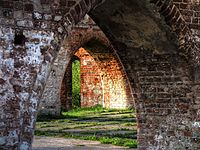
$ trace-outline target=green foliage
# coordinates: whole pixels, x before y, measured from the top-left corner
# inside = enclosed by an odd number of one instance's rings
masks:
[[[132,113],[133,111],[133,109],[121,109],[119,110],[115,109],[111,109],[103,108],[101,104],[100,106],[99,104],[92,107],[78,108],[76,108],[67,112],[63,112],[62,115],[68,118],[72,118],[85,117],[93,115],[93,117],[96,113],[97,117],[99,113],[103,113],[104,115],[109,114],[111,113],[109,112],[113,112],[114,114],[118,113],[116,114],[127,113]]]
[[[87,115],[98,113],[103,111],[104,110],[102,106],[100,105],[95,105],[97,106],[82,108],[78,108],[71,110],[67,112],[63,112],[62,115],[67,117],[68,118],[75,118],[89,116]]]
[[[73,108],[77,108],[80,107],[80,61],[78,60],[76,60],[72,62],[72,106]]]

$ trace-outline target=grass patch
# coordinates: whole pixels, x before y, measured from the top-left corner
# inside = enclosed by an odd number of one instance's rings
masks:
[[[87,117],[85,116],[92,117],[90,116],[95,117],[95,116],[98,117],[103,115],[107,115],[114,114],[112,115],[118,114],[122,114],[133,113],[133,109],[129,108],[131,109],[119,109],[121,110],[113,109],[108,109],[104,108],[100,105],[97,105],[93,107],[83,108],[77,108],[67,112],[63,112],[62,115],[63,116],[67,117],[68,118],[74,118]],[[111,113],[112,112],[114,113]]]
[[[98,140],[103,144],[111,144],[121,146],[132,148],[137,148],[137,142],[138,141],[124,138],[113,138],[103,137]]]
[[[105,109],[100,105],[95,105],[97,106],[86,108],[78,108],[71,110],[67,112],[63,112],[62,115],[68,118],[75,118],[82,117],[91,116],[91,114],[96,114],[106,111],[106,109]]]
[[[39,117],[36,124],[36,130],[35,134],[38,136],[49,136],[56,137],[71,138],[87,140],[92,140],[99,141],[104,144],[110,144],[132,148],[137,148],[136,133],[135,127],[136,129],[136,124],[134,116],[134,110],[132,109],[116,110],[118,109],[106,109],[99,105],[98,106],[87,108],[77,108],[68,112],[63,112],[61,116],[57,117],[48,118],[46,115],[45,118]]]
[[[127,126],[136,126],[137,125],[136,122],[127,122],[129,123],[125,123],[122,125]]]

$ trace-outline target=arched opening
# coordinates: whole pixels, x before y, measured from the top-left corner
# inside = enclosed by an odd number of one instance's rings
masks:
[[[72,61],[75,57],[80,60],[80,75],[81,77],[79,86],[79,79],[77,85],[78,90],[80,85],[80,94],[75,93],[78,97],[73,99],[73,83],[69,84],[70,81],[74,82],[73,75],[73,65],[72,66],[72,79],[70,75],[71,72],[67,67],[65,75],[63,79],[62,87],[66,87],[61,89],[61,103],[66,103],[63,105],[68,106],[67,102],[73,104],[73,101],[76,101],[80,95],[80,107],[89,107],[94,106],[98,104],[106,108],[117,109],[121,109],[134,107],[134,102],[131,90],[129,86],[129,82],[127,78],[124,70],[114,51],[111,47],[107,47],[97,40],[93,38],[75,52]],[[68,94],[68,90],[72,90],[72,100],[67,100]]]
[[[106,143],[114,143],[128,147],[136,147],[137,145],[136,139],[137,135],[136,125],[137,126],[134,110],[134,103],[133,94],[129,82],[122,64],[114,50],[113,47],[102,40],[100,40],[94,36],[82,44],[77,44],[75,51],[71,55],[71,60],[68,62],[62,82],[60,93],[60,98],[59,100],[62,106],[63,114],[69,116],[78,120],[80,124],[86,125],[80,129],[76,129],[81,131],[78,136],[77,131],[73,133],[75,137],[92,138],[97,140],[101,140]],[[80,75],[81,79],[80,83],[80,93],[77,94],[81,96],[80,103],[80,107],[83,108],[87,107],[91,111],[98,111],[98,113],[94,112],[93,116],[89,116],[90,119],[84,116],[78,117],[74,114],[72,115],[74,102],[73,97],[73,60],[79,60],[80,64]],[[37,126],[36,135],[48,135],[52,133],[54,135],[58,134],[55,126],[59,126],[58,123],[52,123],[51,119],[49,119],[50,123],[45,122],[44,118],[40,120]],[[66,124],[64,132],[62,128],[59,128],[59,132],[68,136],[72,136],[72,129],[68,129],[67,124]],[[97,125],[90,128],[91,124],[85,124],[89,121]],[[82,33],[77,35],[84,39],[84,35]],[[55,122],[66,122],[63,120],[59,120]],[[101,116],[99,119],[95,114]],[[83,113],[87,114],[87,110]],[[84,124],[83,122],[81,119],[84,119]],[[45,124],[52,124],[46,126]],[[87,133],[87,136],[83,135]],[[44,131],[45,129],[49,131]],[[87,130],[92,130],[90,132]]]
[[[79,21],[89,11],[94,20],[98,23],[114,45],[127,73],[131,84],[131,88],[136,90],[134,94],[136,103],[139,132],[138,131],[139,149],[200,149],[199,140],[200,121],[199,112],[199,57],[199,1],[175,0],[136,0],[132,1],[128,0],[89,0],[81,0],[76,2],[63,0],[59,1],[55,0],[49,1],[45,0],[31,1],[18,1],[2,0],[0,7],[1,11],[0,32],[0,56],[1,60],[0,77],[0,83],[1,87],[0,98],[1,115],[0,124],[0,149],[31,149],[31,144],[34,131],[38,102],[39,104],[44,87],[49,84],[45,81],[49,77],[49,73],[51,77],[59,76],[62,81],[63,75],[56,71],[56,67],[61,70],[65,70],[64,63],[68,64],[69,57],[57,60],[63,60],[62,65],[52,66],[56,57],[62,50],[61,44],[66,36],[70,37],[70,32],[73,25]],[[60,102],[55,100],[48,105],[49,110],[55,114],[59,114],[60,110]],[[59,94],[55,89],[60,89],[60,85],[56,86],[49,86],[52,90],[50,94],[47,92],[43,94],[54,96]],[[19,36],[15,36],[17,30],[23,31],[23,35]],[[79,47],[81,44],[73,44]],[[102,5],[96,6],[102,2]]]
[[[67,67],[63,78],[62,81],[60,92],[61,109],[61,113],[63,111],[68,111],[74,108],[79,108],[80,106],[80,83],[80,60],[77,56],[73,55]]]
[[[80,69],[81,69],[80,66],[80,59],[75,57],[73,57],[72,60],[72,108],[79,108],[81,105],[81,99],[80,95],[81,85]]]
[[[102,86],[100,73],[101,71],[97,63],[90,53],[89,53],[83,48],[79,48],[75,54],[80,60],[80,64],[81,72],[80,70],[81,80],[81,89],[80,93],[81,97],[81,107],[90,107],[100,104],[98,105],[102,105],[103,94],[102,90]]]

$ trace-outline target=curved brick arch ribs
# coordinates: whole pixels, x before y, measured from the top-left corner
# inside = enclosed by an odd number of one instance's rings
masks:
[[[116,108],[121,109],[129,107],[134,107],[134,101],[129,82],[122,65],[121,66],[120,61],[113,50],[105,46],[101,42],[91,39],[90,44],[86,44],[74,54],[80,57],[81,63],[81,90],[82,88],[81,95],[81,102],[82,106],[93,106],[97,104],[100,104],[107,108]],[[98,92],[103,91],[100,93]],[[108,50],[109,49],[109,53]]]
[[[189,28],[188,24],[185,20],[184,17],[180,11],[184,12],[189,10],[185,9],[188,4],[186,2],[188,1],[182,2],[174,0],[150,0],[150,2],[155,4],[157,7],[160,14],[164,16],[165,20],[170,27],[175,31],[179,38],[179,49],[181,53],[181,55],[183,55],[189,60],[192,67],[192,72],[194,77],[194,81],[199,83],[200,79],[199,73],[200,67],[199,68],[200,63],[200,53],[196,38],[191,29],[192,28]],[[191,18],[194,16],[188,16],[187,17]],[[197,5],[199,4],[197,3],[196,3]],[[178,5],[179,7],[179,8],[177,7]],[[182,7],[180,6],[183,5]]]
[[[86,14],[92,9],[95,7],[96,7],[105,1],[106,0],[78,0],[78,2],[76,1],[71,1],[67,2],[69,1],[64,2],[64,5],[68,5],[68,7],[70,7],[68,11],[64,16],[63,22],[62,25],[63,26],[65,27],[66,31],[69,31],[73,25],[78,23],[85,15]]]
[[[169,1],[165,1],[155,0],[153,5],[150,1],[137,0],[133,1],[123,0],[118,0],[118,3],[114,3],[114,0],[110,0],[88,13],[92,18],[100,27],[109,38],[111,42],[116,48],[118,54],[125,68],[131,84],[132,88],[136,90],[135,99],[137,111],[138,125],[138,133],[139,149],[187,149],[188,146],[192,149],[199,149],[199,136],[192,136],[195,132],[200,130],[198,121],[199,116],[196,107],[199,107],[199,98],[195,96],[197,91],[195,89],[194,81],[191,75],[191,69],[195,64],[191,62],[191,52],[194,51],[194,44],[190,29],[185,22],[178,9]],[[184,134],[186,130],[179,131],[180,125],[188,129],[187,131],[188,135]],[[166,21],[159,15],[162,13],[165,17]],[[100,15],[105,17],[100,17]]]
[[[46,84],[39,106],[39,115],[51,114],[52,115],[60,115],[60,109],[61,111],[60,105],[61,105],[60,101],[56,100],[59,98],[60,92],[61,91],[57,90],[61,88],[59,83],[62,81],[63,77],[63,71],[68,64],[70,64],[71,60],[70,59],[71,55],[70,55],[69,51],[66,51],[65,47],[61,48],[53,64],[52,63],[50,74],[47,79]]]
[[[199,42],[199,35],[200,35],[198,31],[199,29],[199,24],[197,20],[198,20],[199,14],[199,10],[198,5],[199,7],[199,1],[197,0],[189,0],[183,1],[173,0],[174,5],[180,10],[178,11],[180,11],[185,23],[189,29],[189,33],[190,32],[186,38],[186,44],[182,46],[185,46],[186,48],[184,49],[188,49],[191,58],[190,59],[191,65],[193,68],[193,72],[194,80],[195,82],[199,82],[200,78],[198,74],[199,70],[200,59]]]
[[[114,48],[115,54],[116,58],[117,56],[117,61],[119,61],[120,67],[121,65],[123,72],[124,70],[125,79],[127,79],[128,89],[131,91],[129,91],[131,96],[133,100],[132,106],[136,107],[134,106],[136,106],[135,101],[136,97],[137,99],[135,92],[136,94],[136,90],[134,89],[132,89],[132,85],[131,85],[129,77],[127,73],[124,65],[121,60],[119,56],[115,50]],[[135,115],[137,116],[137,114]],[[137,119],[137,117],[135,118]]]
[[[97,7],[91,13],[98,24],[101,19],[101,27],[110,38],[123,52],[117,51],[124,65],[132,86],[136,85],[137,93],[138,91],[136,105],[138,113],[139,131],[138,139],[140,143],[139,148],[149,148],[154,149],[158,148],[175,149],[183,149],[188,147],[192,149],[199,149],[199,138],[196,134],[200,129],[198,118],[199,99],[197,95],[195,99],[196,106],[193,103],[194,86],[191,82],[190,68],[187,62],[175,54],[162,54],[163,50],[169,53],[176,48],[175,43],[163,34],[167,32],[159,23],[161,20],[150,10],[146,1],[142,0],[129,1],[125,0],[117,2],[112,0],[103,2],[102,6]],[[56,10],[58,7],[57,1],[53,1],[51,9],[41,7],[42,5],[50,6],[49,1],[42,0],[33,2],[19,1],[2,1],[4,5],[0,5],[0,10],[5,12],[0,16],[1,24],[0,31],[1,41],[5,45],[0,47],[1,67],[0,78],[1,92],[0,99],[1,115],[0,148],[5,149],[29,149],[33,133],[37,103],[49,72],[47,68],[50,68],[53,61],[59,48],[64,35],[63,26],[65,27],[66,31],[70,30],[70,26],[76,22],[99,1],[92,1],[88,0],[82,1],[76,1],[70,8],[70,13],[68,13],[69,9],[60,9],[65,11],[64,22],[57,23],[60,17]],[[24,34],[27,39],[24,46],[14,46],[13,43],[16,29],[22,29]],[[139,32],[133,32],[138,30],[130,21],[135,19],[138,18],[137,23],[141,23],[140,19],[148,21],[148,26],[152,27],[154,35],[146,29],[150,29],[143,24],[138,24],[139,28]],[[197,64],[198,64],[198,47],[193,42],[194,37],[191,37],[191,42]],[[129,29],[136,29],[128,32],[131,36],[125,33]],[[162,51],[158,55],[153,53],[155,51]],[[177,130],[180,124],[183,130]],[[99,19],[98,16],[102,16],[103,14],[104,18]],[[11,11],[19,9],[19,12]],[[81,16],[77,12],[82,11]],[[160,45],[168,45],[167,48]],[[38,44],[42,43],[45,48]],[[146,130],[150,125],[151,129]],[[17,6],[22,6],[20,10]],[[108,19],[109,15],[113,19]],[[138,51],[134,55],[133,51]],[[175,62],[176,67],[172,66]],[[147,72],[149,77],[144,74]],[[108,8],[112,6],[113,10]],[[148,13],[153,15],[149,17]],[[101,13],[97,12],[102,9]],[[142,8],[140,4],[144,4]],[[112,29],[108,27],[112,25]],[[148,41],[152,41],[150,45]],[[130,46],[132,42],[134,46]],[[47,72],[42,73],[43,70]],[[160,123],[155,124],[156,121]],[[42,62],[45,62],[42,66]],[[37,76],[37,81],[35,82]]]
[[[63,80],[66,69],[67,68],[69,68],[70,63],[69,63],[75,52],[76,51],[83,45],[91,39],[96,38],[100,40],[105,43],[108,43],[108,41],[105,37],[101,31],[95,29],[90,29],[89,27],[85,29],[81,29],[80,27],[80,31],[75,27],[69,34],[67,38],[64,42],[63,48],[60,50],[58,55],[51,69],[55,71],[53,72],[52,72],[47,80],[46,89],[45,87],[44,93],[42,97],[41,103],[39,107],[40,113],[41,114],[45,113],[45,114],[49,113],[53,115],[59,115],[61,110],[60,106],[60,91],[62,91],[62,80]],[[69,92],[68,90],[65,92]],[[69,79],[65,80],[68,81],[68,80]],[[70,89],[69,86],[68,89]]]
[[[72,48],[73,54],[81,47],[91,40],[92,39],[93,39],[97,40],[106,45],[107,45],[107,46],[112,48],[112,46],[109,41],[106,37],[103,32],[98,29],[99,30],[93,29],[88,29],[86,33],[85,31],[80,29],[79,32],[75,31],[75,32],[72,31],[73,38],[72,36],[71,40],[70,38],[71,42],[67,42],[68,45]]]
[[[33,1],[1,1],[0,10],[2,12],[0,18],[0,29],[1,41],[5,44],[0,47],[1,59],[1,81],[0,83],[3,95],[0,95],[1,118],[0,145],[0,149],[30,149],[34,130],[38,102],[40,98],[45,85],[45,81],[50,71],[51,65],[61,46],[62,41],[66,35],[66,31],[70,30],[69,18],[66,18],[67,14],[70,14],[73,21],[72,24],[77,22],[95,5],[101,1],[97,0],[89,1],[87,0],[83,1],[74,1],[75,3],[67,5],[67,1],[62,1],[63,5],[57,1],[47,1],[43,0]],[[25,45],[14,45],[15,33],[19,31],[22,33],[25,38],[25,42],[20,42]],[[81,7],[83,3],[85,7]],[[63,10],[62,14],[60,10]],[[63,29],[65,24],[65,30]]]
[[[180,44],[179,42],[180,49],[184,50],[185,55],[188,55],[189,52],[188,49],[182,47],[186,46],[185,45],[185,43],[189,42],[188,40],[188,36],[191,36],[191,31],[184,20],[183,17],[180,12],[178,8],[173,4],[173,0],[150,0],[150,2],[155,4],[158,9],[159,13],[163,16],[164,16],[166,23],[171,27],[173,31],[175,31],[179,38]],[[185,41],[186,40],[188,41]]]
[[[60,105],[60,95],[61,83],[62,79],[63,79],[66,68],[69,68],[69,63],[75,52],[76,51],[83,45],[91,39],[94,38],[101,40],[104,43],[109,43],[109,42],[105,37],[101,31],[97,31],[94,26],[94,29],[90,29],[90,27],[87,27],[87,30],[83,29],[79,31],[76,31],[79,29],[75,29],[79,27],[74,27],[74,29],[70,32],[68,37],[64,42],[63,48],[60,50],[55,62],[52,67],[52,70],[55,70],[50,75],[47,80],[46,87],[43,94],[39,110],[40,110],[40,114],[46,114],[59,115],[61,110]],[[69,92],[68,90],[65,92]],[[67,88],[70,89],[70,87]]]
[[[31,144],[33,135],[34,128],[34,124],[36,120],[36,111],[38,107],[37,101],[38,103],[41,96],[45,86],[46,79],[48,78],[51,66],[54,61],[57,52],[55,52],[60,50],[60,45],[62,45],[62,41],[67,34],[71,29],[71,25],[78,23],[90,9],[94,6],[98,4],[98,2],[94,0],[95,1],[88,1],[85,8],[84,6],[83,8],[79,5],[81,5],[81,1],[77,1],[71,6],[70,6],[69,10],[67,9],[64,11],[68,11],[71,16],[71,18],[69,18],[70,16],[65,17],[68,13],[64,16],[63,16],[59,10],[62,10],[59,5],[57,2],[53,3],[51,7],[56,15],[54,17],[54,21],[59,22],[55,24],[54,25],[54,29],[58,31],[54,34],[54,41],[51,43],[55,46],[55,51],[53,52],[49,54],[51,55],[45,54],[47,55],[43,58],[51,63],[46,63],[46,62],[42,64],[37,75],[36,81],[33,87],[33,93],[30,97],[31,104],[33,107],[32,111],[29,107],[30,111],[25,114],[23,114],[21,118],[31,118],[30,120],[31,122],[27,124],[26,122],[21,125],[23,126],[21,134],[20,139],[21,140],[19,146],[21,148],[27,148],[32,145]],[[54,75],[54,70],[51,75],[55,76]],[[71,19],[72,23],[68,21]],[[28,131],[27,128],[31,128]],[[35,19],[39,19],[41,18],[37,18]],[[33,14],[36,15],[32,17],[34,17],[37,15]],[[65,28],[65,30],[62,29]],[[42,29],[42,24],[41,27]],[[53,43],[56,42],[58,43]]]
[[[78,49],[74,55],[78,57],[80,61],[80,78],[81,76],[80,89],[81,87],[80,94],[81,99],[80,101],[81,107],[90,107],[100,104],[98,105],[102,105],[103,103],[103,88],[102,83],[101,70],[99,67],[97,62],[94,57],[92,57],[90,53],[86,52],[88,51],[82,47]],[[83,46],[84,48],[84,45]]]
[[[70,68],[66,66],[69,64],[66,61],[67,58],[69,61],[69,57],[71,57],[80,47],[84,45],[88,42],[92,40],[92,39],[97,40],[101,43],[102,43],[108,47],[108,49],[113,49],[112,46],[108,40],[102,32],[95,26],[92,28],[88,26],[83,28],[79,27],[79,25],[75,27],[74,28],[65,42],[63,47],[65,47],[66,54],[64,54],[61,50],[59,53],[58,57],[55,62],[56,62],[53,66],[53,68],[58,68],[55,71],[58,77],[54,78],[51,76],[48,78],[47,83],[43,97],[42,102],[40,105],[40,108],[41,112],[49,113],[54,114],[58,114],[60,113],[60,109],[59,105],[60,101],[60,96],[59,92],[65,91],[63,90],[58,90],[61,89],[62,82],[61,84],[61,82],[66,68]],[[70,100],[70,92],[69,95],[65,95],[65,97],[69,97],[69,102]],[[127,79],[127,83],[129,83],[128,77],[124,77]],[[69,90],[66,90],[65,93],[69,93]],[[66,89],[70,89],[70,87],[66,87]],[[57,109],[54,109],[56,105],[57,107],[58,105]],[[61,69],[59,69],[59,66],[62,66]],[[64,80],[69,81],[69,78]],[[67,83],[65,83],[69,85],[71,84]],[[52,96],[47,96],[47,95],[51,95]],[[130,93],[132,93],[131,91],[130,89]],[[134,98],[130,98],[131,100]]]
[[[109,49],[113,51],[114,56],[118,58],[116,59],[121,67],[122,67],[123,73],[125,76],[126,81],[128,85],[127,89],[131,94],[129,96],[130,101],[132,101],[129,106],[136,106],[132,103],[134,103],[133,97],[134,93],[132,89],[131,87],[130,89],[130,82],[123,65],[116,51],[113,47],[113,46],[110,42],[106,37],[102,31],[98,31],[96,32],[89,29],[88,32],[82,31],[74,33],[72,31],[72,35],[75,37],[70,38],[72,39],[70,40],[74,42],[67,42],[67,44],[72,45],[70,46],[74,52],[73,51],[74,55],[79,48],[87,43],[93,39],[98,41],[104,45]]]
[[[195,8],[195,1],[193,2],[194,1],[189,2],[189,1],[182,2],[174,0],[172,1],[168,1],[167,5],[165,1],[157,0],[152,0],[153,3],[159,8],[159,12],[164,16],[167,22],[175,31],[179,37],[179,49],[183,51],[185,56],[189,55],[188,60],[190,62],[191,70],[191,74],[193,81],[196,85],[192,88],[194,99],[194,104],[199,102],[199,97],[197,93],[199,93],[199,87],[200,75],[199,77],[200,69],[200,53],[198,43],[199,36],[198,31],[196,35],[194,31],[196,27],[194,24],[194,29],[192,25],[196,22],[191,19],[195,16],[196,17],[198,16],[189,13],[187,14],[188,10],[187,6],[192,4]],[[191,130],[200,130],[198,125],[200,120],[199,119],[198,110],[192,107],[191,105],[191,110],[193,110],[194,114],[193,112],[194,118],[192,124],[193,129]],[[196,5],[199,5],[199,2],[196,1]],[[190,18],[188,19],[185,22],[185,18]],[[195,143],[196,143],[200,142],[199,141],[198,139]],[[200,148],[200,146],[196,146],[199,147],[196,149]],[[183,12],[185,16],[182,15]]]

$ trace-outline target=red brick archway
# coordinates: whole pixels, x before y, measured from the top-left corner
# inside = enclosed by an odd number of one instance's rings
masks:
[[[185,1],[151,0],[155,5],[151,5],[148,1],[140,0],[131,1],[123,0],[119,0],[117,4],[111,0],[105,0],[103,4],[97,7],[101,0],[54,1],[47,1],[43,0],[31,2],[23,1],[14,1],[2,0],[0,6],[1,14],[0,18],[1,22],[0,30],[1,44],[0,48],[1,66],[0,79],[1,91],[0,100],[1,113],[0,148],[5,149],[29,149],[31,146],[38,103],[45,85],[51,66],[61,46],[64,37],[69,34],[71,26],[81,20],[86,13],[91,10],[90,14],[110,39],[118,51],[117,52],[124,65],[131,83],[131,87],[136,89],[136,105],[138,113],[139,133],[138,137],[140,149],[199,149],[199,137],[198,133],[200,129],[199,110],[199,55],[199,22],[194,21],[198,18],[199,6],[198,8],[198,1]],[[163,15],[170,26],[165,23],[159,15],[158,8]],[[148,26],[145,26],[144,21],[148,21]],[[149,30],[146,30],[149,26],[153,27]],[[160,53],[155,50],[164,50]],[[134,28],[135,22],[138,28]],[[158,10],[154,9],[156,4]],[[174,28],[176,34],[172,33]],[[183,14],[186,9],[187,13]],[[167,44],[168,47],[162,46]],[[134,24],[131,20],[135,20]]]
[[[89,50],[83,49],[85,48],[81,48],[74,54],[80,59],[80,67],[81,73],[80,71],[81,81],[81,89],[80,93],[81,97],[81,107],[89,107],[94,106],[98,104],[104,107],[109,108],[115,108],[122,109],[132,107],[134,107],[134,101],[133,96],[131,90],[129,86],[129,82],[124,71],[123,67],[115,54],[112,50],[108,51],[106,46],[101,45],[101,43],[97,42],[94,43],[95,39],[90,40],[93,41],[93,45],[90,45]],[[64,108],[69,105],[66,103],[72,103],[69,97],[69,90],[71,90],[71,83],[69,83],[71,80],[71,70],[67,69],[65,76],[62,83],[61,94],[61,100]],[[88,48],[84,46],[82,47]]]
[[[133,106],[134,104],[132,92],[128,79],[125,72],[120,70],[125,70],[124,69],[121,63],[112,46],[108,40],[99,28],[95,24],[90,18],[88,18],[81,22],[81,23],[74,27],[69,37],[65,42],[64,48],[60,51],[58,56],[52,68],[52,72],[48,78],[44,94],[40,104],[40,114],[45,114],[60,115],[60,106],[62,105],[63,109],[70,108],[72,99],[71,92],[71,61],[68,61],[73,55],[79,47],[83,46],[91,41],[97,41],[103,45],[105,45],[106,49],[110,49],[109,56],[113,55],[113,59],[116,60],[117,65],[123,77],[119,79],[122,87],[117,88],[116,86],[113,90],[116,89],[116,93],[119,93],[120,88],[124,87],[124,89],[120,89],[125,92],[121,96],[125,98],[121,102],[117,102],[122,106],[125,107]],[[110,92],[106,92],[104,95],[110,95],[111,89]],[[102,56],[100,57],[107,57],[102,55],[106,55],[101,52]],[[100,93],[99,98],[103,98]],[[108,101],[112,98],[107,97]],[[64,76],[65,67],[66,68],[66,72]],[[64,84],[61,85],[62,79]],[[114,69],[112,73],[116,73]],[[114,101],[111,104],[116,104]],[[123,101],[125,106],[122,105]],[[98,53],[94,54],[92,55],[97,55]],[[100,63],[99,66],[103,66]],[[60,92],[65,94],[60,94]],[[114,98],[115,96],[113,95],[113,100]],[[59,102],[61,98],[61,103]],[[130,102],[126,102],[126,100],[129,101]],[[117,96],[120,98],[120,95]],[[109,85],[105,85],[105,87],[107,86]],[[110,105],[113,107],[115,106]]]

